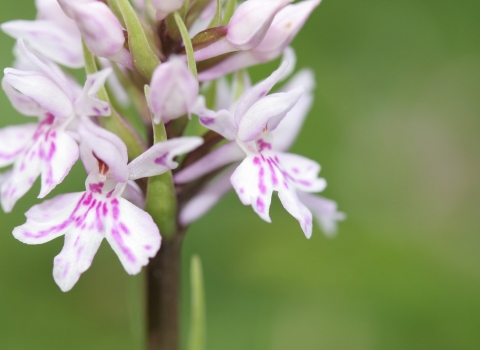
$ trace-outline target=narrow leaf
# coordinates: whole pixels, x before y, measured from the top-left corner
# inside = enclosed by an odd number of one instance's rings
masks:
[[[187,56],[189,69],[196,78],[198,76],[197,71],[196,63],[194,57],[194,52],[191,40],[187,29],[179,13],[175,11],[174,16],[175,20],[178,27],[181,35],[184,42],[185,49]]]

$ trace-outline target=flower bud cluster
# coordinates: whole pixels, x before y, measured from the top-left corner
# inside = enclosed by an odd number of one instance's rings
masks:
[[[270,222],[269,209],[273,192],[277,192],[284,207],[299,223],[306,236],[311,237],[313,217],[328,235],[336,232],[336,222],[345,218],[333,201],[311,194],[324,190],[327,181],[318,177],[319,163],[287,152],[297,136],[313,102],[314,76],[310,70],[301,70],[273,92],[275,86],[288,78],[295,68],[295,54],[289,45],[321,0],[305,0],[292,4],[293,0],[248,0],[243,2],[206,0],[187,1],[179,0],[36,0],[37,16],[35,20],[14,20],[1,25],[1,29],[16,40],[14,68],[5,68],[2,86],[12,105],[21,114],[30,118],[31,122],[0,128],[0,166],[7,168],[0,176],[0,199],[3,210],[8,213],[39,177],[41,184],[39,198],[43,198],[63,181],[77,161],[82,161],[86,172],[85,191],[59,195],[34,206],[26,212],[27,222],[13,230],[14,237],[27,244],[41,244],[60,236],[66,237],[64,247],[54,260],[54,279],[63,291],[69,291],[89,267],[102,241],[106,239],[129,274],[137,274],[159,251],[162,239],[171,239],[179,227],[186,227],[204,215],[232,188],[243,204],[248,205],[265,221]],[[281,58],[281,66],[263,81],[252,85],[246,68]],[[85,83],[79,84],[64,68],[86,69]]]

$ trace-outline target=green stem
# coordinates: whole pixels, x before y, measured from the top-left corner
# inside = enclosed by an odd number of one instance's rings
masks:
[[[194,56],[194,52],[191,40],[187,29],[183,20],[178,12],[175,12],[174,15],[175,20],[178,27],[181,35],[184,42],[185,48],[187,55],[189,69],[196,78],[198,77],[196,64]]]

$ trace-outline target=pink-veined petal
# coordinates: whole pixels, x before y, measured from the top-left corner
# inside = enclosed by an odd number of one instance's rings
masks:
[[[239,161],[245,158],[246,156],[245,152],[238,146],[236,142],[230,142],[219,147],[186,168],[175,174],[174,179],[176,183],[181,184],[187,183],[220,168],[233,162]]]
[[[112,208],[114,216],[114,220],[106,233],[106,238],[112,248],[118,256],[127,273],[131,274],[135,274],[139,273],[142,267],[148,264],[149,258],[153,258],[160,248],[161,238],[158,228],[149,214],[123,198],[118,198],[117,202],[112,201]]]
[[[5,71],[4,81],[9,84],[14,88],[33,100],[41,106],[41,107],[55,116],[61,118],[67,118],[73,115],[73,106],[69,98],[54,82],[44,75],[36,72],[23,72],[15,69],[7,68]]]
[[[326,235],[330,237],[334,236],[337,232],[338,227],[338,222],[346,219],[346,215],[342,212],[338,212],[338,207],[336,202],[332,200],[323,197],[305,193],[299,191],[297,194],[299,198],[312,212],[314,217],[318,224]]]
[[[192,111],[194,113],[198,115],[200,123],[209,129],[214,131],[225,137],[227,139],[231,140],[235,139],[237,131],[237,127],[234,123],[233,116],[229,111],[225,110],[221,110],[216,112],[208,109],[205,106],[205,100],[204,96],[199,96],[197,102]]]
[[[248,109],[241,119],[238,125],[238,138],[242,141],[246,142],[254,140],[256,138],[266,129],[273,131],[280,122],[299,100],[303,92],[303,88],[299,88],[283,93],[278,93],[269,95],[261,99]]]
[[[86,232],[82,230],[73,230],[65,233],[65,239],[64,246],[61,252],[55,257],[54,262],[53,276],[55,281],[62,291],[66,292],[72,289],[79,279],[81,275],[91,266],[94,257],[99,248],[104,236],[97,232]]]
[[[282,190],[278,192],[279,198],[283,205],[286,210],[299,222],[302,229],[306,237],[310,238],[312,234],[312,215],[310,211],[298,198],[294,190]]]
[[[83,118],[79,128],[79,133],[81,137],[81,143],[80,148],[82,160],[89,174],[98,164],[93,154],[107,164],[110,170],[118,182],[126,182],[128,179],[128,168],[127,164],[128,160],[127,149],[125,145],[118,136],[96,125],[88,118]]]
[[[298,189],[305,192],[318,192],[322,191],[326,188],[327,184],[324,178],[318,178],[318,174],[320,171],[320,164],[305,157],[293,154],[277,152],[276,154],[283,169],[287,172],[289,177]]]
[[[31,98],[19,92],[10,85],[4,78],[2,81],[2,87],[4,91],[11,103],[14,108],[23,115],[28,116],[35,116],[37,117],[43,115],[45,112],[43,108],[35,101]]]
[[[181,209],[179,216],[179,220],[182,225],[186,226],[197,220],[206,214],[218,201],[232,189],[230,178],[236,168],[234,167],[228,169],[217,176],[213,179],[194,197]]]
[[[71,215],[75,210],[84,194],[83,192],[58,195],[58,196],[34,206],[25,213],[28,221],[24,224],[15,228],[13,232],[14,237],[20,241],[27,244],[41,244],[52,240],[66,233],[72,222]]]
[[[0,129],[0,167],[3,167],[12,164],[17,158],[25,149],[31,140],[37,128],[37,124],[33,123],[11,126]]]
[[[68,31],[64,31],[62,27],[55,23],[50,21],[44,20],[27,21],[23,20],[16,20],[2,24],[1,29],[9,35],[15,38],[22,38],[27,42],[30,47],[44,56],[62,65],[73,68],[81,68],[84,63],[81,42],[81,38],[78,32],[76,34]]]
[[[173,57],[167,62],[163,63],[155,69],[150,86],[150,92],[149,99],[150,107],[154,115],[154,119],[155,123],[159,123],[161,118],[165,124],[166,123],[189,113],[196,101],[199,90],[198,82],[189,70],[185,62],[180,57]]]
[[[148,150],[135,159],[128,165],[129,173],[129,179],[133,180],[145,177],[149,177],[159,175],[169,170],[175,169],[179,164],[173,160],[176,156],[183,154],[195,149],[203,143],[203,139],[199,137],[181,137],[168,140],[164,142],[160,142],[154,145]]]
[[[239,103],[236,109],[234,118],[236,125],[238,125],[246,112],[257,102],[261,99],[264,98],[277,82],[284,74],[287,69],[289,64],[287,61],[283,61],[279,68],[275,71],[266,79],[257,84],[253,87],[250,90],[242,99]]]
[[[112,73],[112,68],[107,68],[96,73],[89,75],[88,76],[82,93],[75,102],[75,110],[77,115],[82,116],[108,116],[112,114],[108,103],[99,99],[96,94],[104,85],[108,77]]]
[[[260,156],[248,156],[236,169],[230,178],[231,182],[241,201],[245,205],[251,205],[255,212],[265,221],[270,222],[269,211],[272,193],[275,185],[272,182],[272,178],[270,175],[269,168],[265,161],[262,160]]]
[[[77,144],[67,133],[60,131],[51,131],[46,138],[43,144],[43,152],[44,154],[42,166],[41,189],[39,196],[39,198],[43,198],[53,190],[58,184],[62,182],[71,169],[74,164],[79,158],[79,148]]]
[[[128,181],[122,194],[122,197],[138,207],[143,209],[145,206],[145,197],[141,189],[135,181]]]
[[[284,91],[289,91],[298,87],[302,86],[305,90],[300,99],[297,103],[287,114],[272,133],[274,137],[273,139],[274,149],[281,151],[286,151],[292,146],[298,135],[305,119],[310,110],[313,103],[313,95],[311,91],[315,88],[315,81],[313,72],[307,68],[298,72],[281,90]]]

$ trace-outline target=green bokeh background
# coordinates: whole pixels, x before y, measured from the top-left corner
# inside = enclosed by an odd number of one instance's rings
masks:
[[[272,209],[273,224],[265,224],[232,193],[189,230],[184,249],[184,288],[187,284],[189,260],[194,252],[200,255],[204,265],[208,313],[208,350],[427,349],[478,349],[480,345],[480,88],[480,1],[415,0],[393,1],[324,0],[293,44],[298,53],[298,67],[312,67],[317,75],[316,103],[293,150],[322,163],[322,174],[330,184],[324,195],[337,201],[348,217],[336,239],[328,239],[316,228],[312,240],[306,240],[295,220],[275,200]],[[92,266],[70,293],[61,293],[51,275],[53,257],[61,250],[63,239],[39,246],[26,246],[11,237],[12,228],[24,222],[23,212],[37,201],[38,186],[19,202],[13,214],[0,214],[0,349],[135,349],[129,321],[128,277],[108,245],[104,242]],[[2,1],[0,22],[18,18],[34,18],[33,0]],[[82,190],[85,174],[79,164],[54,193]],[[0,97],[1,126],[28,120],[14,112],[3,93]],[[0,35],[1,67],[10,66],[13,39]],[[274,64],[251,70],[256,79],[267,76]],[[188,319],[188,292],[183,293],[184,334]]]

